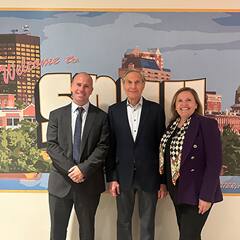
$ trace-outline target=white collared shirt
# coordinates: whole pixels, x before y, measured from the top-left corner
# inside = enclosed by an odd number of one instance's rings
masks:
[[[77,116],[79,113],[77,109],[77,108],[81,107],[85,110],[82,113],[82,121],[81,138],[82,138],[84,126],[86,121],[86,119],[88,112],[89,106],[89,102],[82,106],[78,106],[76,103],[72,102],[71,109],[72,120],[71,124],[72,128],[72,140],[74,143],[74,136],[76,120]]]
[[[135,142],[139,126],[141,113],[143,100],[142,97],[141,97],[139,102],[134,106],[132,106],[127,100],[127,110],[128,120],[131,131],[134,140]]]

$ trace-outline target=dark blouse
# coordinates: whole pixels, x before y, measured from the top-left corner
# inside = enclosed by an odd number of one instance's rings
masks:
[[[177,133],[177,132],[181,129],[177,127],[173,133],[168,140],[166,144],[164,158],[164,170],[166,179],[166,183],[167,189],[169,193],[174,204],[177,204],[177,197],[178,183],[178,179],[175,186],[172,182],[171,170],[170,153],[170,146],[172,139]]]

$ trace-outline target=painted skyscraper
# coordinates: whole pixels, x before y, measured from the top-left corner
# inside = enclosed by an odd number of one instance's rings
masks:
[[[28,105],[33,102],[34,90],[36,82],[38,81],[41,75],[40,56],[40,37],[28,35],[30,34],[27,31],[22,34],[16,34],[17,30],[13,30],[11,34],[0,34],[0,94],[14,94],[16,101]]]

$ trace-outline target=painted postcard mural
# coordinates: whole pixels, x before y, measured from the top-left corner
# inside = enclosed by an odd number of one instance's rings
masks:
[[[94,80],[94,93],[91,97],[91,102],[106,110],[110,104],[125,98],[121,90],[120,77],[130,68],[135,68],[141,70],[147,79],[147,84],[144,94],[147,98],[160,102],[164,105],[166,113],[169,120],[169,105],[172,96],[177,89],[183,86],[190,86],[197,89],[204,106],[206,116],[217,119],[222,136],[223,152],[223,163],[221,175],[221,185],[224,193],[239,194],[240,190],[240,38],[240,13],[213,13],[203,12],[199,13],[135,12],[66,12],[34,11],[1,11],[0,16],[0,190],[47,190],[48,173],[51,163],[46,151],[46,130],[49,112],[54,109],[71,101],[70,94],[70,77],[77,72],[84,71],[91,73]]]

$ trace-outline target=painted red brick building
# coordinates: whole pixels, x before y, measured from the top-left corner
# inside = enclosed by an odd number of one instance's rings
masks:
[[[213,91],[207,91],[205,97],[205,113],[208,114],[220,114],[222,111],[222,96]]]
[[[7,108],[14,108],[15,96],[12,94],[0,94],[0,109]]]
[[[134,48],[127,51],[124,55],[121,68],[119,68],[119,77],[122,77],[125,73],[127,71],[131,69],[135,69],[141,71],[144,75],[147,81],[163,81],[170,80],[171,74],[171,73],[170,69],[165,69],[164,67],[164,63],[162,55],[159,49],[158,48],[150,49],[146,50],[148,51],[142,51],[138,48]]]
[[[0,94],[0,127],[13,128],[15,128],[19,126],[19,122],[25,119],[34,122],[35,120],[35,105],[33,104],[28,105],[28,106],[21,110],[16,108],[15,105],[14,99],[14,95],[9,94]]]
[[[238,134],[240,134],[240,86],[239,86],[235,94],[235,104],[231,106],[231,110],[224,113],[221,113],[222,96],[218,94],[215,93],[217,92],[206,92],[206,108],[205,112],[206,116],[216,119],[220,130],[223,131],[224,126],[230,125],[229,126]]]
[[[207,116],[216,119],[218,123],[219,128],[222,133],[224,126],[229,125],[230,125],[233,130],[238,134],[240,134],[240,116],[236,115],[228,115],[224,114],[226,115],[205,115]]]

